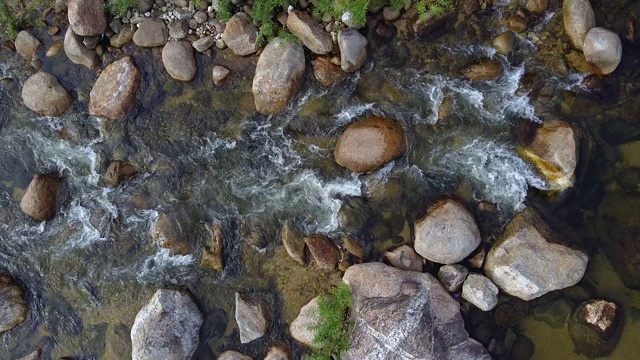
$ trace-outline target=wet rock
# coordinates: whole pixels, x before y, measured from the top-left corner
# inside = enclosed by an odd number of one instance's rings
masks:
[[[39,360],[41,355],[42,351],[41,349],[37,349],[32,352],[16,360]]]
[[[235,295],[236,306],[235,313],[235,318],[238,325],[241,344],[248,343],[266,335],[269,325],[266,312],[262,302],[244,297],[237,292]]]
[[[533,310],[533,316],[536,320],[543,321],[553,328],[559,328],[563,327],[567,320],[571,315],[573,311],[573,303],[566,299],[559,299],[536,306]]]
[[[614,350],[619,340],[623,325],[624,319],[622,315],[622,309],[616,304],[612,302],[604,300],[589,300],[578,307],[571,317],[569,324],[569,333],[575,346],[576,352],[584,355],[590,358],[608,357]]]
[[[289,100],[297,93],[303,78],[305,69],[305,64],[304,51],[301,45],[281,39],[277,37],[272,40],[263,50],[257,62],[255,74],[252,85],[252,89],[254,96],[254,100],[257,111],[265,115],[269,115],[279,113],[286,107]],[[226,28],[229,29],[228,23]]]
[[[445,265],[440,268],[438,272],[438,278],[440,282],[447,291],[452,292],[457,292],[461,289],[462,285],[467,277],[469,273],[468,269],[462,265],[455,264],[453,265]]]
[[[490,60],[486,60],[479,63],[470,65],[463,70],[463,76],[467,78],[472,81],[479,81],[492,80],[500,77],[502,72],[502,68],[498,62]]]
[[[107,22],[104,10],[104,4],[103,0],[69,0],[68,7],[68,17],[69,23],[75,33],[81,36],[94,36],[103,34],[107,27]]]
[[[305,265],[305,242],[304,235],[296,226],[293,222],[289,220],[284,225],[282,229],[281,238],[284,246],[287,252],[291,258],[299,264],[303,266]]]
[[[172,78],[179,81],[188,82],[194,78],[197,72],[196,64],[192,45],[187,41],[182,40],[180,41],[172,41],[167,43],[162,50],[162,59],[164,67]]]
[[[629,190],[633,190],[637,189],[640,185],[640,168],[636,167],[629,167],[624,169],[620,172],[616,178],[617,184],[624,189]]]
[[[404,270],[411,271],[422,272],[423,261],[413,249],[407,245],[403,245],[391,251],[386,251],[384,255],[391,265],[399,269]]]
[[[99,60],[97,54],[93,51],[87,48],[86,47],[83,42],[83,38],[74,33],[71,27],[69,27],[65,35],[64,42],[64,50],[66,55],[73,63],[85,66],[90,69],[96,68],[99,64]]]
[[[16,52],[24,58],[28,60],[34,59],[38,50],[42,46],[41,42],[27,31],[23,30],[18,33],[14,43]]]
[[[549,7],[549,0],[527,0],[525,6],[528,12],[533,13],[531,14],[539,15],[546,11]]]
[[[53,57],[59,54],[60,52],[63,48],[63,42],[61,41],[56,41],[48,48],[45,54],[46,57]]]
[[[526,19],[520,16],[516,15],[511,15],[511,16],[507,18],[506,23],[507,28],[512,31],[517,33],[521,33],[527,30],[528,26]]]
[[[437,202],[428,209],[427,214],[416,222],[414,227],[415,239],[414,248],[418,254],[430,261],[443,264],[452,264],[461,261],[475,250],[480,244],[480,233],[473,217],[465,207],[457,201],[448,199]]]
[[[215,84],[217,85],[223,82],[227,77],[230,73],[230,70],[221,65],[217,65],[213,67],[212,72],[212,78]]]
[[[383,17],[384,21],[391,22],[399,18],[400,16],[400,11],[394,9],[394,7],[390,6],[385,6],[383,9]]]
[[[190,359],[198,344],[200,327],[203,323],[203,318],[196,304],[188,293],[176,290],[160,289],[153,296],[147,304],[138,312],[131,330],[132,350],[132,360],[177,359]]]
[[[23,197],[20,203],[20,208],[25,214],[38,221],[48,221],[53,219],[55,215],[56,202],[60,181],[60,179],[45,175],[35,175]]]
[[[193,48],[197,51],[201,53],[204,52],[210,48],[215,44],[215,38],[211,36],[207,36],[197,40],[192,43]]]
[[[484,248],[480,248],[477,252],[467,259],[466,264],[471,268],[475,269],[479,269],[483,267],[484,262],[486,255],[486,251]]]
[[[322,85],[329,87],[340,82],[346,78],[347,74],[341,70],[341,68],[332,63],[330,57],[317,57],[311,61],[312,66],[313,70],[314,76]]]
[[[519,335],[512,345],[507,358],[514,360],[528,360],[532,358],[535,350],[535,346],[531,339],[523,335]]]
[[[475,273],[469,273],[462,287],[462,296],[463,298],[483,311],[490,311],[498,304],[498,288],[485,276]]]
[[[513,327],[517,325],[528,315],[529,309],[529,303],[522,300],[513,297],[510,301],[504,302],[498,305],[494,311],[494,320],[497,325],[504,327]]]
[[[344,246],[348,252],[356,257],[361,259],[365,257],[365,252],[362,246],[351,236],[347,234],[344,234],[341,239]]]
[[[115,48],[120,48],[131,41],[136,31],[136,29],[134,25],[127,24],[122,27],[120,32],[110,37],[110,45]]]
[[[585,38],[588,32],[596,26],[595,16],[589,0],[565,0],[563,3],[562,9],[564,28],[572,43],[575,48],[582,50]]]
[[[38,72],[27,79],[24,84],[22,91],[22,98],[26,107],[40,115],[55,117],[61,116],[71,105],[73,101],[71,97],[66,90],[58,81],[56,77],[51,74],[44,72]]]
[[[366,38],[355,29],[347,28],[348,29],[343,29],[338,32],[338,43],[340,51],[341,66],[342,70],[348,73],[356,71],[363,67],[366,62],[367,56],[367,49],[366,51],[367,42]]]
[[[229,350],[224,352],[216,359],[219,360],[253,360],[252,358],[248,356],[233,350]]]
[[[501,237],[493,246],[487,255],[484,269],[486,274],[502,291],[525,300],[531,300],[554,290],[562,289],[576,284],[582,277],[586,269],[588,258],[586,254],[567,246],[567,241],[558,235],[531,209],[525,209],[516,215],[508,225]]]
[[[265,360],[291,360],[292,358],[290,353],[287,349],[280,346],[274,346],[269,349],[269,350],[264,359]]]
[[[212,225],[208,223],[205,223],[205,228],[208,235],[208,241],[202,253],[201,264],[204,266],[220,272],[223,271],[224,265],[223,259],[224,245],[224,236],[223,229],[218,225]]]
[[[308,347],[317,347],[314,342],[315,332],[312,328],[314,326],[318,323],[319,317],[319,304],[320,296],[318,296],[302,307],[299,314],[291,324],[289,329],[292,337],[299,342]]]
[[[174,39],[177,40],[181,40],[186,38],[188,34],[189,28],[187,21],[177,20],[168,25],[169,36]]]
[[[133,40],[136,45],[140,47],[153,47],[165,45],[167,43],[167,39],[169,35],[168,28],[163,20],[156,18],[145,18],[139,25],[137,30],[133,36]]]
[[[321,25],[311,18],[308,14],[309,13],[296,10],[292,10],[289,14],[287,20],[287,27],[291,33],[301,40],[304,45],[312,52],[318,54],[327,54],[332,50],[333,46],[331,36],[323,29]]]
[[[25,320],[27,309],[22,289],[16,284],[10,276],[4,274],[0,274],[0,334],[11,330]]]
[[[349,260],[345,259],[341,260],[340,261],[338,264],[338,269],[343,272],[351,266],[351,264]]]
[[[399,270],[380,263],[368,263],[351,266],[346,272],[342,280],[349,286],[353,296],[352,318],[355,324],[351,336],[351,349],[342,355],[342,359],[389,359],[413,357],[435,359],[466,359],[487,360],[491,358],[485,349],[476,341],[470,338],[465,329],[458,302],[451,297],[430,274]]]
[[[460,0],[459,5],[461,12],[467,15],[471,15],[476,12],[480,10],[480,2],[477,0]]]
[[[188,237],[184,234],[179,222],[173,214],[167,214],[161,213],[151,228],[150,233],[151,239],[157,243],[159,247],[169,249],[171,255],[185,255],[190,253],[190,246]]]
[[[587,34],[584,40],[583,50],[586,61],[595,67],[594,72],[600,75],[606,75],[611,73],[616,69],[620,62],[622,57],[622,46],[620,38],[615,32],[601,27],[593,27]]]
[[[304,242],[308,247],[313,258],[319,268],[332,270],[335,269],[340,259],[340,254],[336,247],[332,244],[323,236],[318,234],[314,234],[304,238]]]
[[[137,170],[134,166],[127,162],[123,161],[113,161],[109,166],[106,172],[104,177],[106,182],[108,186],[114,187],[123,181],[129,179],[137,174]]]
[[[338,139],[334,151],[334,158],[339,165],[347,168],[353,172],[360,173],[366,173],[376,170],[391,161],[403,155],[406,150],[405,134],[401,125],[396,121],[391,119],[376,117],[372,117],[367,119],[358,121],[348,126]]]
[[[246,14],[241,12],[235,14],[227,21],[225,29],[222,35],[222,38],[227,46],[232,50],[235,55],[244,56],[255,53],[258,49],[257,41],[258,35],[258,29],[253,24],[250,17]]]
[[[135,103],[137,91],[141,80],[141,76],[140,72],[133,62],[131,58],[127,56],[112,63],[103,70],[90,92],[89,113],[94,116],[115,120],[124,118],[132,109]]]
[[[510,53],[513,46],[514,40],[514,36],[511,31],[507,31],[497,36],[493,41],[493,45],[500,54],[507,55]]]

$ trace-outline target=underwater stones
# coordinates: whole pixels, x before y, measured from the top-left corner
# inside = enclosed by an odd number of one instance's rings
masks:
[[[58,178],[45,175],[35,175],[21,200],[20,205],[21,210],[27,215],[37,221],[48,221],[53,219],[55,215],[56,202],[60,181]]]
[[[168,29],[165,23],[162,19],[154,18],[145,18],[139,25],[137,31],[134,33],[133,40],[136,45],[140,47],[152,47],[161,46],[167,43],[167,39],[169,35]]]
[[[157,243],[159,247],[169,249],[171,255],[185,255],[190,253],[190,246],[188,238],[183,232],[181,227],[175,216],[176,215],[160,213],[158,216],[150,231],[150,238]]]
[[[337,141],[334,151],[334,158],[339,165],[347,168],[353,172],[360,173],[366,173],[376,170],[391,161],[403,155],[406,150],[405,132],[401,125],[395,120],[378,117],[373,117],[355,122],[348,126],[340,136]]]
[[[127,56],[108,65],[100,75],[90,92],[89,113],[94,116],[115,120],[124,118],[130,112],[134,105],[136,98],[136,94],[140,84],[141,78],[140,72],[133,62],[131,58]]]
[[[270,41],[261,53],[256,66],[255,74],[252,85],[252,89],[254,96],[254,100],[257,111],[265,115],[271,115],[281,112],[286,107],[289,100],[297,93],[303,78],[305,69],[305,62],[304,51],[301,45],[277,37]]]
[[[195,351],[199,341],[199,331],[203,321],[203,317],[191,296],[187,292],[165,289],[159,289],[150,300],[138,313],[131,329],[132,355],[132,360],[144,360],[167,359],[183,360],[190,359]]]
[[[64,87],[60,84],[55,76],[49,73],[41,71],[31,76],[25,82],[22,91],[22,99],[26,107],[40,115],[55,117],[59,117],[70,107],[73,101],[71,97]]]
[[[470,273],[464,282],[462,288],[462,297],[469,302],[478,308],[483,311],[489,311],[497,305],[498,301],[498,297],[497,297],[499,290],[488,278],[480,274],[474,273]]]
[[[83,38],[74,33],[71,27],[69,27],[65,35],[64,41],[63,43],[64,51],[67,56],[73,63],[84,66],[91,70],[95,68],[99,65],[99,60],[96,53],[85,46],[83,42]]]
[[[422,272],[422,265],[423,260],[416,253],[412,248],[406,245],[403,245],[390,251],[386,251],[384,255],[391,265],[397,268],[402,270]]]
[[[573,314],[569,322],[569,333],[574,344],[577,352],[591,358],[607,357],[613,352],[620,338],[624,320],[621,308],[613,302],[597,299],[599,300],[590,300],[580,305]]]
[[[257,41],[258,37],[258,30],[252,22],[250,17],[245,13],[239,12],[234,15],[227,21],[225,29],[222,35],[222,38],[227,46],[232,50],[234,54],[241,56],[249,55],[256,52],[258,49]]]
[[[27,31],[23,30],[18,33],[14,42],[16,52],[24,58],[28,60],[34,59],[36,54],[38,50],[42,45],[40,41]]]
[[[525,209],[517,214],[508,225],[499,239],[493,246],[487,255],[484,268],[486,275],[503,291],[524,300],[532,300],[551,291],[565,288],[576,284],[583,276],[589,259],[585,253],[573,249],[566,245],[567,241],[554,232],[541,218],[537,213],[530,209]]]
[[[501,76],[502,71],[502,67],[498,62],[491,60],[485,60],[485,61],[467,66],[463,71],[463,76],[472,81],[481,81],[492,80],[497,78]]]
[[[553,328],[562,328],[573,312],[573,308],[574,304],[568,299],[558,299],[542,304],[535,307],[532,312],[535,319],[546,323]]]
[[[326,239],[323,235],[318,234],[314,234],[303,239],[309,249],[312,256],[319,268],[331,270],[335,269],[340,259],[340,255],[338,249]]]
[[[468,256],[479,246],[481,239],[478,227],[471,213],[461,204],[454,200],[449,199],[439,201],[430,207],[424,217],[416,221],[414,228],[415,238],[415,251],[429,261],[444,264],[451,264],[459,262]]]
[[[220,65],[217,65],[213,67],[212,72],[212,78],[215,84],[217,85],[223,82],[227,77],[230,73],[230,70],[225,67]]]
[[[596,26],[595,16],[589,0],[564,0],[562,8],[564,28],[572,43],[575,48],[582,50],[585,38],[590,30]]]
[[[127,24],[122,27],[119,33],[112,35],[109,40],[111,46],[115,48],[120,48],[132,40],[135,33],[136,29],[135,25]]]
[[[4,274],[0,274],[0,335],[12,329],[24,321],[26,318],[27,307],[25,301],[23,291],[14,281],[10,276]]]
[[[493,45],[499,53],[505,55],[509,54],[513,46],[514,40],[514,34],[510,31],[506,31],[496,37],[493,41]]]
[[[107,22],[104,10],[105,5],[103,0],[69,0],[68,9],[68,17],[69,23],[75,33],[81,36],[94,36],[103,34],[107,27]]]
[[[241,343],[245,344],[264,336],[267,332],[269,324],[267,317],[266,311],[261,301],[254,299],[249,299],[236,292],[235,297],[236,308],[235,309],[235,318],[238,326],[240,339]]]
[[[127,162],[123,161],[113,161],[109,166],[104,176],[106,184],[112,187],[116,186],[123,181],[131,178],[137,174],[137,170],[134,166]]]
[[[296,226],[291,220],[287,220],[284,225],[281,232],[281,239],[286,251],[291,258],[299,264],[303,266],[305,265],[305,236]]]
[[[286,25],[289,31],[295,36],[312,52],[318,54],[327,54],[332,50],[333,46],[331,36],[323,29],[321,25],[312,19],[307,12],[293,10],[289,12]]]
[[[164,47],[162,51],[162,61],[165,68],[172,78],[179,81],[188,82],[194,78],[197,72],[197,68],[193,51],[193,48],[188,41],[180,40],[182,41],[169,41]]]
[[[367,49],[366,51],[367,42],[366,38],[358,31],[352,28],[348,28],[342,29],[338,32],[338,42],[341,58],[341,66],[342,70],[348,73],[356,71],[363,67],[366,62],[367,56]]]
[[[302,307],[299,314],[291,324],[289,329],[292,337],[299,342],[308,347],[318,347],[314,342],[315,332],[312,328],[318,323],[319,305],[320,296],[317,296]]]
[[[350,360],[407,358],[411,357],[433,359],[468,359],[487,360],[491,357],[478,342],[470,338],[465,329],[458,302],[452,298],[431,274],[399,270],[380,263],[367,263],[350,266],[345,272],[343,280],[349,287],[353,295],[352,318],[355,324],[351,336],[351,349],[343,354],[341,358]]]
[[[223,259],[224,241],[224,236],[223,229],[218,225],[214,225],[207,223],[204,225],[208,235],[208,240],[202,253],[201,264],[216,271],[223,271],[224,265]]]
[[[549,7],[549,0],[527,0],[525,6],[528,12],[533,13],[531,14],[539,15],[546,11]]]
[[[233,350],[229,350],[224,352],[216,359],[219,360],[253,360],[252,358],[248,356]]]
[[[340,82],[346,78],[347,74],[338,66],[332,63],[330,58],[325,56],[321,56],[316,58],[311,61],[314,77],[324,86],[329,87]]]
[[[601,27],[593,27],[587,34],[584,41],[583,51],[586,61],[595,67],[594,72],[600,75],[604,75],[612,73],[620,63],[622,56],[622,46],[620,38],[615,32]]]
[[[452,265],[445,265],[440,268],[437,275],[440,282],[447,291],[452,292],[457,292],[461,289],[462,285],[466,278],[469,273],[468,269],[462,265],[456,264]]]
[[[356,257],[361,259],[365,257],[365,252],[362,246],[351,236],[347,234],[346,234],[341,237],[341,239],[345,249],[351,254]]]

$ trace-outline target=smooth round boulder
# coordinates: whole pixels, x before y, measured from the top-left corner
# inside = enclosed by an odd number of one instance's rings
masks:
[[[595,27],[588,32],[585,38],[583,48],[583,52],[586,60],[594,67],[593,72],[599,75],[606,75],[611,73],[616,69],[620,62],[622,57],[622,46],[620,38],[615,32],[601,27]]]
[[[564,0],[562,10],[564,28],[572,43],[575,48],[582,50],[586,35],[590,30],[596,26],[595,15],[590,3],[589,0]]]
[[[167,39],[169,34],[169,31],[165,23],[162,19],[154,18],[145,18],[140,24],[133,36],[133,40],[136,45],[140,47],[152,47],[161,46],[167,43]]]
[[[396,121],[391,119],[378,117],[372,117],[367,119],[358,121],[348,126],[338,139],[334,151],[334,158],[339,165],[347,168],[353,172],[358,173],[367,173],[378,169],[389,162],[402,156],[406,150],[405,132],[401,125]]]
[[[48,221],[54,218],[58,190],[60,182],[58,178],[45,175],[36,175],[32,180],[20,203],[21,210],[27,215],[38,221]]]
[[[94,36],[103,34],[107,27],[107,23],[104,8],[105,5],[103,0],[69,0],[68,9],[68,17],[69,23],[75,33],[81,36]]]
[[[24,58],[28,60],[34,59],[37,52],[41,45],[42,45],[40,41],[27,31],[23,30],[18,33],[14,43],[16,52]]]
[[[89,113],[93,116],[116,120],[124,118],[134,106],[137,92],[141,80],[141,76],[140,72],[133,62],[131,58],[127,56],[110,64],[100,75],[93,87],[90,93]]]
[[[193,48],[189,42],[181,40],[182,41],[169,41],[164,47],[162,53],[162,59],[164,67],[173,79],[184,82],[189,82],[194,78],[197,72],[197,68],[194,55]]]
[[[546,11],[549,7],[549,0],[527,0],[525,6],[527,10],[528,11],[533,14],[538,15],[539,15]]]
[[[3,333],[12,329],[21,323],[26,319],[26,315],[27,309],[22,289],[18,286],[10,276],[4,274],[0,274],[0,335]]]
[[[59,83],[56,77],[49,73],[41,71],[33,75],[25,81],[22,91],[22,98],[25,105],[33,111],[41,115],[55,117],[61,116],[71,105],[73,101],[71,97],[64,87]]]

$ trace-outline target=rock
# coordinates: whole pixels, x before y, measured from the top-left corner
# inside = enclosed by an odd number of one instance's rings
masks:
[[[179,359],[190,359],[199,342],[199,334],[200,328],[203,323],[203,318],[196,304],[188,293],[176,290],[160,289],[153,296],[147,304],[138,312],[131,330],[132,360]]]
[[[627,167],[619,172],[616,178],[616,183],[622,188],[628,190],[636,190],[640,185],[640,168],[636,167]]]
[[[219,360],[253,360],[252,358],[248,356],[233,350],[229,350],[224,352],[216,359]]]
[[[61,116],[71,105],[73,101],[71,97],[66,90],[58,81],[56,77],[51,74],[42,71],[33,75],[26,80],[23,86],[22,93],[22,98],[26,107],[40,115],[55,117]]]
[[[481,240],[479,230],[473,217],[463,205],[454,200],[447,199],[437,202],[429,208],[426,215],[417,221],[414,226],[415,241],[414,248],[418,254],[430,261],[443,264],[452,264],[461,261],[473,252],[479,245]]]
[[[286,250],[289,255],[295,261],[299,264],[303,266],[305,265],[305,244],[304,235],[296,226],[291,220],[286,221],[282,229],[281,239]]]
[[[353,295],[352,318],[355,324],[351,336],[351,349],[340,358],[347,360],[419,358],[424,359],[463,359],[486,360],[490,359],[489,354],[478,342],[470,338],[465,329],[458,302],[451,297],[430,274],[399,270],[380,263],[366,263],[351,266],[344,274],[343,280],[349,287]]]
[[[356,257],[361,259],[365,257],[365,252],[362,246],[351,236],[347,234],[344,234],[341,239],[344,246],[348,252]]]
[[[104,4],[103,0],[69,0],[68,7],[68,17],[69,23],[75,33],[81,36],[94,36],[103,34],[107,27],[107,22],[104,10]]]
[[[203,52],[204,52],[210,48],[215,44],[215,38],[212,36],[207,36],[197,40],[192,43],[193,48],[197,51],[202,53]]]
[[[516,215],[508,225],[498,241],[493,246],[487,255],[485,263],[485,273],[502,291],[527,301],[534,299],[551,291],[565,288],[576,284],[582,277],[586,269],[588,259],[587,254],[569,247],[566,240],[557,235],[532,209],[525,209]]]
[[[34,59],[38,50],[42,46],[41,42],[27,31],[23,30],[18,33],[14,43],[16,52],[24,58],[28,60]]]
[[[63,48],[63,42],[58,40],[59,41],[54,42],[47,50],[45,54],[46,57],[53,57],[59,54],[60,52]]]
[[[476,12],[480,10],[480,2],[477,0],[460,0],[459,5],[461,12],[467,15],[471,15]]]
[[[175,216],[162,213],[158,215],[158,216],[150,231],[150,238],[157,243],[160,247],[169,249],[171,255],[185,255],[190,253],[190,246],[188,237],[184,234],[180,225]]]
[[[39,360],[41,355],[42,351],[41,349],[37,349],[32,352],[16,360]]]
[[[498,62],[491,60],[487,60],[479,63],[470,65],[463,70],[463,75],[467,78],[472,81],[481,81],[492,80],[500,77],[502,72],[502,68]]]
[[[22,289],[16,284],[10,276],[4,274],[0,274],[0,334],[11,330],[23,322],[26,318],[27,307]]]
[[[66,55],[73,63],[82,65],[92,70],[99,65],[99,60],[97,54],[93,51],[87,48],[86,47],[83,42],[83,38],[75,34],[70,26],[65,35],[64,42],[64,50]]]
[[[208,16],[206,12],[201,10],[198,10],[193,16],[197,23],[200,24],[204,23],[208,20]]]
[[[135,25],[125,24],[121,29],[121,31],[110,38],[110,45],[116,48],[120,48],[131,41],[136,31]]]
[[[247,299],[236,292],[235,297],[236,304],[235,317],[239,329],[240,339],[241,343],[245,344],[262,337],[266,335],[269,325],[265,309],[260,301],[254,301]]]
[[[590,358],[595,358],[608,357],[614,350],[620,338],[624,321],[622,310],[618,305],[612,302],[604,300],[589,300],[579,306],[573,314],[569,322],[569,333],[575,346],[576,352]]]
[[[447,291],[452,292],[457,292],[461,289],[462,285],[466,278],[469,273],[468,269],[462,265],[455,264],[453,265],[445,265],[440,268],[438,272],[438,278],[440,282]]]
[[[291,324],[289,329],[292,337],[299,342],[308,347],[314,348],[318,346],[314,343],[315,331],[311,328],[318,323],[319,313],[319,302],[321,296],[317,296],[308,303],[302,307],[299,314]]]
[[[180,40],[182,41],[172,41],[167,43],[162,50],[162,59],[164,67],[172,78],[179,81],[188,82],[194,78],[197,72],[196,64],[192,46],[188,41]]]
[[[222,228],[218,225],[212,225],[208,223],[205,223],[205,228],[208,234],[208,242],[203,251],[201,260],[201,264],[204,266],[220,272],[223,271],[224,265],[223,259],[224,247],[224,233]]]
[[[212,72],[212,78],[215,84],[217,85],[224,81],[230,73],[230,70],[221,65],[217,65],[213,67]]]
[[[513,46],[514,40],[514,36],[511,31],[507,31],[497,36],[493,41],[493,45],[500,54],[507,55],[510,53]]]
[[[340,259],[340,254],[336,247],[332,244],[323,236],[319,234],[315,234],[304,238],[304,242],[308,247],[313,258],[319,268],[332,270],[335,269]]]
[[[257,111],[265,115],[271,115],[281,112],[286,107],[288,102],[297,92],[303,79],[305,68],[305,64],[304,51],[301,45],[281,39],[277,37],[272,40],[263,50],[257,62],[255,74],[252,85],[252,89],[254,96],[254,100]],[[228,23],[226,28],[229,29]]]
[[[140,47],[153,47],[165,45],[167,43],[167,39],[169,35],[167,26],[163,20],[156,18],[145,18],[139,25],[137,30],[133,36],[133,40],[136,45]]]
[[[520,150],[522,157],[532,163],[545,179],[546,185],[546,190],[551,190],[560,191],[573,186],[575,179],[575,171],[578,159],[578,134],[571,125],[563,121],[554,119],[554,120],[545,121],[536,131],[533,139],[527,146]]]
[[[340,82],[346,78],[347,74],[341,70],[339,66],[334,65],[329,57],[317,57],[311,61],[312,66],[313,70],[314,76],[322,85],[329,87]]]
[[[463,298],[483,311],[490,311],[498,304],[498,288],[486,277],[480,274],[474,273],[469,273],[462,287],[462,296]]]
[[[611,73],[616,69],[620,62],[622,57],[622,46],[620,38],[615,32],[601,27],[593,27],[587,34],[584,41],[583,50],[586,61],[595,67],[594,73],[601,75],[606,75]]]
[[[269,350],[264,359],[265,360],[290,360],[292,359],[289,351],[286,349],[279,346],[274,346],[269,349]]]
[[[331,36],[323,29],[321,25],[311,18],[307,12],[293,10],[289,12],[286,26],[292,34],[302,41],[303,44],[312,52],[318,54],[327,54],[332,50],[333,46]]]
[[[124,118],[134,107],[136,96],[141,80],[141,76],[140,72],[130,57],[127,56],[112,63],[103,70],[90,92],[89,113],[94,116],[115,120]]]
[[[511,15],[511,16],[507,18],[506,23],[507,28],[512,31],[517,33],[521,33],[527,30],[528,26],[526,19],[520,16],[516,15]]]
[[[227,46],[232,50],[235,55],[244,56],[255,53],[258,49],[257,41],[258,35],[258,29],[253,24],[250,17],[245,13],[240,12],[235,14],[227,21],[225,29],[222,35],[222,38]]]
[[[384,21],[390,22],[394,21],[400,17],[400,11],[396,10],[391,6],[385,6],[383,9],[383,17]]]
[[[531,14],[539,15],[546,11],[549,7],[549,0],[527,0],[525,6],[528,12],[533,13]]]
[[[169,35],[172,38],[176,40],[181,40],[187,37],[189,29],[187,22],[180,20],[176,20],[168,25]]]
[[[106,184],[112,187],[117,186],[120,182],[124,181],[136,175],[138,170],[132,165],[127,162],[123,161],[113,161],[109,166],[104,176]]]
[[[56,202],[60,181],[60,179],[45,175],[35,175],[23,197],[20,203],[20,208],[25,214],[38,221],[48,221],[53,219],[55,215]]]
[[[500,303],[495,309],[493,318],[496,324],[503,327],[515,327],[528,316],[529,308],[529,303],[513,297],[511,300]]]
[[[564,0],[563,3],[562,9],[564,28],[572,43],[575,48],[582,50],[586,35],[590,30],[596,26],[595,15],[590,3],[589,0]]]
[[[378,169],[389,162],[402,156],[406,150],[406,146],[405,133],[401,125],[396,121],[391,119],[376,117],[372,117],[352,123],[347,127],[338,139],[334,149],[334,158],[339,165],[347,168],[353,172],[360,173],[367,173]]]
[[[406,245],[403,245],[391,251],[386,251],[384,255],[391,265],[402,270],[421,272],[423,267],[422,258],[421,259],[412,248]]]
[[[367,49],[366,51],[367,42],[366,38],[355,29],[351,28],[344,29],[341,29],[338,33],[338,41],[341,57],[341,66],[342,70],[348,73],[356,71],[363,67],[366,62],[367,56]]]
[[[559,299],[536,306],[533,310],[533,315],[534,319],[545,322],[548,325],[553,328],[563,328],[567,320],[571,315],[573,311],[573,303],[566,299]]]

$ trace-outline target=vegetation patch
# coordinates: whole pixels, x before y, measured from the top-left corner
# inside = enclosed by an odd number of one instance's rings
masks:
[[[325,295],[320,298],[318,304],[318,322],[311,328],[315,332],[314,343],[319,346],[312,354],[305,357],[306,360],[324,360],[339,359],[341,352],[349,350],[350,346],[350,337],[351,329],[349,321],[350,310],[353,302],[352,295],[347,285],[342,283],[334,289],[330,295]]]
[[[110,0],[106,5],[108,11],[113,15],[118,15],[122,18],[126,17],[128,10],[138,5],[138,0]]]
[[[5,2],[1,0],[0,5],[0,25],[2,32],[6,34],[10,39],[14,39],[17,35],[18,31],[18,23],[13,14]]]
[[[218,3],[218,7],[217,14],[219,19],[225,21],[229,20],[231,17],[232,5],[231,0],[219,0]]]
[[[288,4],[288,0],[256,0],[253,5],[251,16],[253,20],[259,27],[258,41],[257,39],[258,46],[263,46],[275,36],[274,23],[273,19],[275,10],[280,7],[281,8]]]
[[[0,35],[3,35],[11,39],[15,39],[19,30],[33,26],[42,27],[46,26],[45,18],[51,8],[53,8],[55,0],[0,0]]]
[[[456,10],[454,3],[450,0],[420,0],[415,5],[418,12],[420,18],[427,18],[429,13],[433,15],[433,17],[438,18],[453,12]]]

